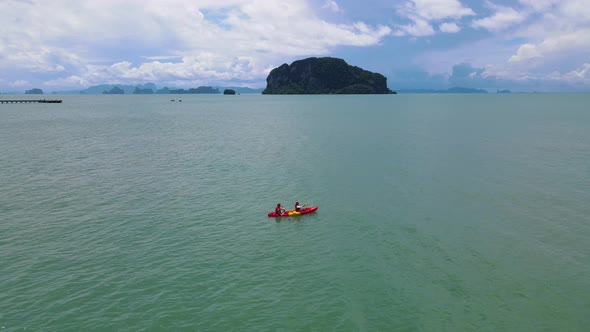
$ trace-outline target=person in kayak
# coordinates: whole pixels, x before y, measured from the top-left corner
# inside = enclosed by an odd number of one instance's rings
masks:
[[[300,212],[303,207],[300,205],[298,201],[296,201],[294,206],[294,210],[298,212]]]
[[[282,208],[280,203],[279,202],[275,208],[275,213],[278,215],[280,215],[286,211]]]

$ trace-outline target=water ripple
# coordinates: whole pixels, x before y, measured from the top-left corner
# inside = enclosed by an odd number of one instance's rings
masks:
[[[376,330],[581,330],[588,325],[586,289],[590,287],[588,264],[588,179],[588,129],[587,96],[412,96],[290,96],[240,96],[239,101],[218,96],[187,96],[180,105],[159,96],[71,96],[63,105],[38,111],[34,105],[2,106],[0,117],[0,214],[0,327],[3,331],[158,330]],[[321,206],[315,214],[278,220],[265,216],[277,202],[290,206],[296,200]]]

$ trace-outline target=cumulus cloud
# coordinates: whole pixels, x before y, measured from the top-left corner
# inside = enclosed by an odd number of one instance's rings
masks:
[[[435,32],[433,28],[426,20],[415,18],[412,24],[398,26],[398,30],[395,33],[395,35],[400,36],[408,35],[417,37],[428,36],[434,34]]]
[[[545,61],[560,61],[563,57],[578,58],[576,57],[586,58],[590,57],[590,29],[581,29],[577,31],[547,38],[536,44],[528,43],[523,44],[518,48],[516,53],[509,58],[509,62],[518,62],[527,61],[536,58],[545,58]]]
[[[398,11],[408,17],[420,17],[428,21],[438,20],[450,18],[459,18],[466,16],[475,15],[472,9],[465,7],[457,0],[412,0],[406,2]]]
[[[331,10],[331,11],[335,12],[339,12],[340,10],[340,8],[336,2],[332,0],[326,0],[326,1],[323,7],[322,8]]]
[[[0,3],[0,11],[6,17],[15,17],[9,23],[0,25],[0,70],[14,72],[20,67],[21,73],[60,74],[50,82],[55,85],[69,83],[92,84],[116,79],[144,81],[157,79],[184,80],[202,79],[221,80],[263,80],[269,68],[294,57],[329,54],[332,49],[339,46],[368,46],[377,44],[386,36],[392,34],[388,26],[374,26],[361,22],[347,24],[327,22],[318,17],[307,3],[299,0],[284,0],[279,2],[259,0],[197,0],[188,2],[184,0],[130,0],[123,2],[114,0],[73,2],[66,0],[53,0],[50,7],[45,1],[37,0],[25,1],[5,0]],[[326,1],[327,10],[340,10],[336,1]]]
[[[565,77],[571,80],[577,81],[581,80],[582,81],[590,81],[590,64],[588,63],[584,63],[582,68],[578,70],[574,70],[570,72],[566,73]]]
[[[395,34],[399,36],[407,35],[419,37],[420,36],[426,36],[434,34],[435,32],[431,24],[438,21],[450,19],[459,19],[465,16],[470,16],[475,15],[472,9],[465,7],[457,0],[412,0],[406,2],[397,8],[397,14],[413,23],[402,25],[398,25]],[[441,31],[446,32],[454,32],[458,31],[458,26],[453,22],[445,22],[441,27]]]
[[[452,33],[456,33],[460,31],[460,29],[458,25],[456,23],[452,22],[444,22],[446,23],[442,23],[439,27],[439,29],[441,32]]]
[[[509,59],[510,62],[516,62],[528,60],[533,58],[542,57],[542,56],[535,45],[530,44],[526,43],[528,44],[524,44],[519,47],[516,54],[511,56]]]
[[[499,6],[489,4],[496,11],[492,16],[480,19],[474,20],[471,25],[475,28],[483,28],[495,32],[500,31],[522,22],[528,17],[528,13],[521,11],[519,11],[511,7]]]

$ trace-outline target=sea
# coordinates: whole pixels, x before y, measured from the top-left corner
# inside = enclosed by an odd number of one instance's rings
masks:
[[[589,331],[590,313],[590,94],[438,94],[277,96],[243,95],[52,95],[50,99],[63,99],[62,104],[0,104],[0,331]],[[278,202],[289,209],[296,202],[320,207],[315,213],[289,218],[268,218]],[[23,97],[0,95],[1,100]]]

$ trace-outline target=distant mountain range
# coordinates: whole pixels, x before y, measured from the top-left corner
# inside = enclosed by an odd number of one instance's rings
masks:
[[[255,89],[244,87],[238,87],[202,86],[195,88],[184,89],[173,87],[168,87],[158,88],[154,83],[148,83],[144,84],[131,85],[115,84],[105,84],[97,85],[81,90],[54,91],[52,94],[120,94],[121,90],[125,94],[217,94],[226,89],[234,90],[238,94],[244,93],[245,94],[251,93],[256,94],[262,92],[263,88]]]

